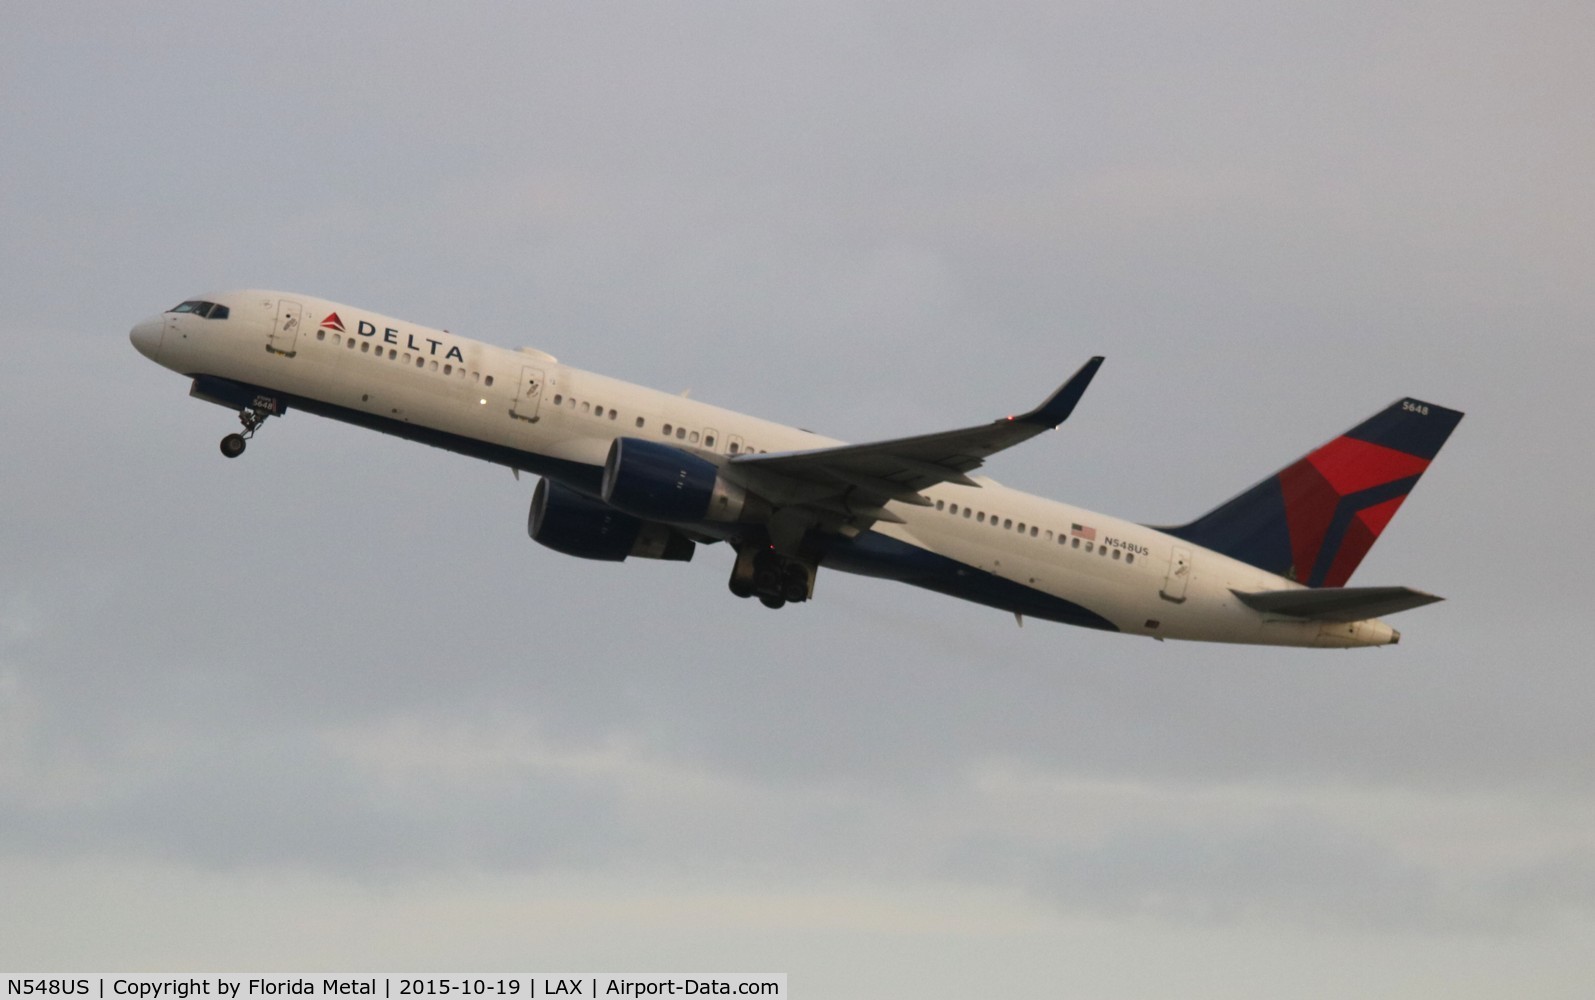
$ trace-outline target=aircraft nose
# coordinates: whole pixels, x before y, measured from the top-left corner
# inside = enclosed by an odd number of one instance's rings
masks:
[[[151,360],[157,360],[164,327],[164,316],[157,315],[135,325],[130,332],[130,341],[139,352]]]

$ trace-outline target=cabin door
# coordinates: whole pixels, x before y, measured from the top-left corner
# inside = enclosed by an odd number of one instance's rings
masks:
[[[275,324],[268,343],[268,350],[291,358],[296,352],[296,343],[301,321],[301,307],[299,303],[287,300],[280,300]]]
[[[1191,571],[1191,552],[1185,548],[1175,547],[1171,554],[1169,568],[1159,596],[1174,603],[1182,603],[1186,598],[1186,591]]]

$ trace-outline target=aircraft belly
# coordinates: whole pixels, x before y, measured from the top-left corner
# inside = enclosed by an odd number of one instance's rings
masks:
[[[1023,583],[876,531],[865,532],[853,539],[829,538],[820,563],[827,568],[898,581],[1029,617],[1117,632],[1120,628],[1107,618],[1072,602]]]

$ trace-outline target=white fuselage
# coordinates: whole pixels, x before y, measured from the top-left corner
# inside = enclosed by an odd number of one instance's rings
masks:
[[[590,489],[616,437],[650,438],[716,460],[750,452],[789,452],[837,445],[833,439],[576,368],[536,351],[507,349],[324,300],[266,290],[211,296],[230,311],[223,321],[170,312],[136,326],[131,337],[141,352],[165,367],[190,376],[209,376],[281,394],[305,409],[433,443]],[[878,520],[866,531],[967,568],[970,577],[999,580],[1076,605],[1122,632],[1166,638],[1305,646],[1388,645],[1398,635],[1380,620],[1334,623],[1265,615],[1246,606],[1231,592],[1294,589],[1298,584],[1151,528],[1025,493],[976,476],[977,487],[944,482],[923,491],[931,506],[890,503],[902,523]],[[839,568],[894,577],[841,559]],[[973,597],[1017,613],[1032,613],[1022,606]]]

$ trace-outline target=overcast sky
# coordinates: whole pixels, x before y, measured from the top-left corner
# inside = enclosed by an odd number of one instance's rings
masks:
[[[781,971],[801,997],[1587,997],[1595,977],[1595,705],[1584,529],[1590,516],[1595,228],[1595,7],[1582,3],[1354,3],[473,5],[12,4],[0,49],[0,899],[0,968],[16,971]],[[1153,524],[1188,520],[1404,394],[1469,414],[1352,582],[1411,585],[1449,599],[1398,617],[1400,647],[1344,652],[1165,644],[1033,622],[906,587],[822,572],[814,602],[775,613],[726,592],[731,555],[717,545],[686,564],[591,565],[535,546],[524,533],[530,478],[296,412],[269,423],[237,462],[215,447],[236,422],[127,343],[130,325],[189,296],[244,286],[321,295],[858,441],[960,426],[1031,406],[1095,352],[1108,361],[1069,424],[988,464],[1000,482]]]

